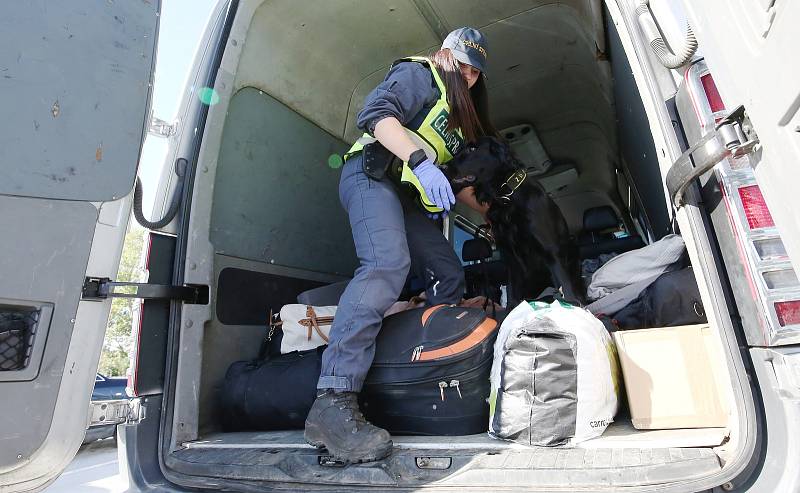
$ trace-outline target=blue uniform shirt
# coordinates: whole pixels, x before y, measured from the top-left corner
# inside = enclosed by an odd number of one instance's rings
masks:
[[[400,62],[391,68],[384,80],[372,91],[367,95],[363,109],[358,113],[356,123],[359,128],[374,136],[374,127],[381,119],[391,116],[397,118],[400,123],[405,126],[414,119],[422,110],[431,108],[440,97],[440,92],[433,78],[429,68],[419,62]]]

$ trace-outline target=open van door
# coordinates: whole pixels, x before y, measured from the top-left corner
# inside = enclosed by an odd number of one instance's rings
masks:
[[[70,462],[81,443],[90,420],[90,398],[111,301],[80,301],[85,277],[115,277],[130,209],[130,197],[149,113],[160,2],[156,0],[122,1],[71,0],[67,2],[29,0],[4,4],[0,22],[0,107],[4,110],[0,128],[0,396],[0,491],[36,491],[51,483]]]
[[[743,104],[763,148],[762,158],[755,166],[756,177],[792,261],[795,272],[800,272],[800,209],[798,206],[797,189],[800,182],[800,92],[800,58],[796,51],[800,35],[796,25],[800,19],[800,2],[788,0],[705,0],[700,2],[684,0],[685,9],[726,107],[733,108]]]

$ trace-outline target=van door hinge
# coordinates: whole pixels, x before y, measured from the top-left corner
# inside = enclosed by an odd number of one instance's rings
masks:
[[[729,157],[739,157],[753,152],[759,141],[757,136],[750,125],[743,106],[739,106],[716,124],[713,130],[704,135],[699,141],[688,149],[676,160],[667,173],[666,178],[666,184],[669,196],[676,207],[684,205],[683,197],[686,190],[692,181],[711,169],[717,164]],[[696,164],[692,159],[692,155],[702,148],[703,154]]]
[[[111,425],[123,423],[133,424],[141,422],[144,417],[144,412],[145,408],[141,406],[141,402],[140,398],[133,398],[129,399],[121,399],[102,401],[94,401],[90,403],[88,427],[94,426]]]
[[[86,277],[83,285],[81,299],[95,301],[110,298],[129,298],[175,300],[190,304],[204,303],[205,295],[208,287],[184,285],[184,286],[126,282],[114,282],[107,278]]]
[[[177,134],[178,122],[171,123],[152,116],[148,129],[148,133],[155,136],[168,138],[176,134]]]

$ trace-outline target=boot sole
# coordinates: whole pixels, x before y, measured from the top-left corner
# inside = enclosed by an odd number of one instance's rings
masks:
[[[385,448],[379,449],[365,456],[359,457],[351,457],[349,452],[339,448],[327,445],[324,440],[325,439],[318,435],[322,435],[316,427],[312,426],[306,426],[306,430],[304,433],[304,439],[310,445],[318,449],[326,449],[330,453],[334,460],[342,462],[346,464],[357,464],[378,461],[390,455],[393,448],[393,443],[391,439]]]

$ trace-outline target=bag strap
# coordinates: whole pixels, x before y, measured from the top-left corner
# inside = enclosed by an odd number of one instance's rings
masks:
[[[266,337],[262,341],[259,351],[258,360],[264,360],[268,359],[274,354],[271,350],[272,345],[272,341],[276,328],[281,327],[283,322],[279,319],[279,314],[274,314],[271,308],[269,312],[267,325],[268,329]]]
[[[329,338],[321,331],[320,325],[331,325],[334,317],[329,316],[325,317],[317,317],[314,308],[308,304],[307,307],[306,314],[307,318],[299,321],[300,324],[307,327],[307,340],[310,341],[312,336],[312,329],[323,339],[326,344],[329,342]]]

